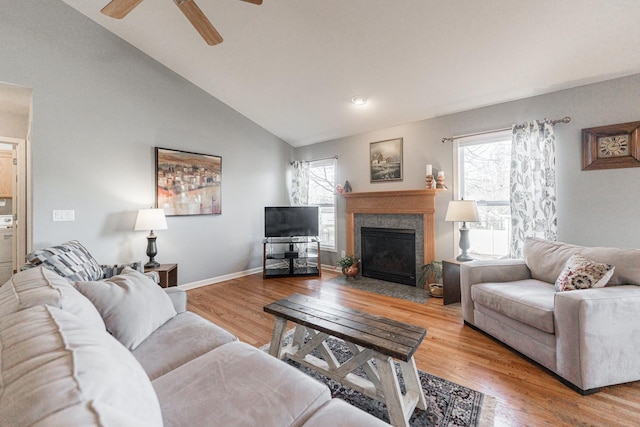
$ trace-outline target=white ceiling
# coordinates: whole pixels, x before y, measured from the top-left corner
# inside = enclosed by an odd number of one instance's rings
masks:
[[[145,0],[121,21],[98,13],[110,0],[63,0],[63,1],[293,146],[301,146],[502,102],[532,96],[640,72],[640,0],[265,0],[261,7],[237,0],[197,0],[198,4],[224,38],[223,44],[208,47],[171,0]],[[369,97],[368,104],[360,108],[349,102],[355,94]]]

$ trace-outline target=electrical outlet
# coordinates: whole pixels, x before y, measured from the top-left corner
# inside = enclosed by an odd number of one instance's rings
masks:
[[[346,255],[345,256],[345,252],[343,249],[341,252],[341,256],[343,259]]]
[[[73,210],[53,210],[52,215],[52,219],[54,222],[67,221],[75,221],[75,211]]]

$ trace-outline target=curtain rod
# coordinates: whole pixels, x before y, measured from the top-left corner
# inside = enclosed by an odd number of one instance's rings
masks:
[[[481,135],[488,134],[510,130],[514,127],[508,127],[486,131],[484,131],[455,136],[442,138],[442,143],[452,142],[457,139],[468,137]],[[561,119],[551,120],[546,118],[537,122],[541,123],[545,123],[553,125],[560,123],[569,123],[572,118],[567,116]],[[526,122],[521,124],[515,125],[514,124],[515,128],[522,128],[528,125]]]
[[[338,156],[336,155],[334,156],[328,157],[315,159],[309,160],[302,160],[302,162],[307,162],[318,161],[332,159],[338,159]],[[294,164],[293,160],[291,163],[290,161],[290,165],[292,165]]]

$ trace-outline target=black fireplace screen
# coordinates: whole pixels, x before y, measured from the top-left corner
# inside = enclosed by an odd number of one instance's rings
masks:
[[[416,265],[415,230],[361,227],[361,241],[362,253],[361,260],[362,276],[374,278],[414,286],[416,285]]]

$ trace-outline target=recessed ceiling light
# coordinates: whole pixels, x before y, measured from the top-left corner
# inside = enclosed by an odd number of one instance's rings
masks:
[[[367,102],[367,98],[362,96],[354,96],[351,98],[351,102],[356,105],[365,105]]]

